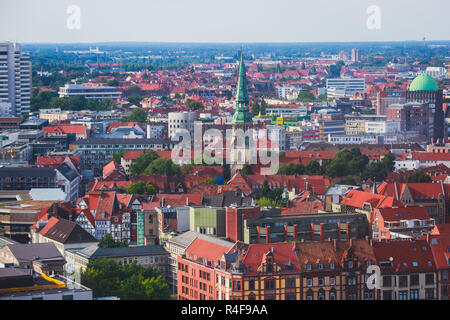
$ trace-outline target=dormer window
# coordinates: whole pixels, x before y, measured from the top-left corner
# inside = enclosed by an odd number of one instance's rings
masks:
[[[317,263],[317,268],[320,270],[324,269],[323,268],[323,264],[319,263],[318,265]]]
[[[306,270],[311,271],[312,269],[312,264],[306,264]]]
[[[330,263],[329,266],[330,269],[334,269],[335,268],[335,264],[334,263]]]

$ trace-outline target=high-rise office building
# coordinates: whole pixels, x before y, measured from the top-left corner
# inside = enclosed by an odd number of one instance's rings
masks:
[[[359,49],[355,48],[353,48],[351,52],[351,61],[354,62],[359,62],[360,60],[360,53]]]
[[[31,84],[31,65],[28,54],[21,52],[19,44],[8,42],[0,43],[0,114],[7,115],[14,115],[19,116],[30,112]]]

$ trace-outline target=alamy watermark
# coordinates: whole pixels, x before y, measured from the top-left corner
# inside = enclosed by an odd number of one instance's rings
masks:
[[[173,162],[179,164],[195,164],[220,165],[227,164],[232,165],[257,164],[261,165],[261,175],[272,175],[277,174],[279,167],[279,132],[275,130],[269,133],[267,129],[258,129],[248,128],[246,131],[241,128],[227,129],[225,139],[222,131],[217,129],[211,128],[203,132],[202,123],[194,123],[194,137],[192,137],[190,132],[186,129],[181,128],[176,130],[173,138],[177,141],[182,140],[172,149],[171,157]]]
[[[81,29],[81,8],[77,5],[71,5],[67,7],[66,13],[69,15],[66,22],[66,25],[69,30],[77,30]]]
[[[380,30],[381,28],[381,9],[379,6],[375,5],[371,5],[367,8],[366,13],[368,17],[366,21],[366,25],[369,30]]]

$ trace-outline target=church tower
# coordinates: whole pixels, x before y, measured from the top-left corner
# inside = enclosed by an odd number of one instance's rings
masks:
[[[253,124],[252,116],[249,111],[249,99],[247,89],[247,84],[246,71],[244,62],[242,49],[241,48],[238,81],[236,91],[235,112],[232,121],[232,138],[231,142],[232,149],[230,155],[232,160],[231,169],[232,176],[238,169],[242,169],[244,163],[250,163],[250,152],[256,152],[256,150],[251,150],[253,139],[252,134],[244,137],[243,138],[241,130],[244,132],[252,128],[252,122]],[[244,138],[245,144],[239,143],[239,139],[241,139]]]

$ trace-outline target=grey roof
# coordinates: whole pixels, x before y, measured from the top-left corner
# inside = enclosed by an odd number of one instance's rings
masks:
[[[352,185],[341,185],[337,184],[332,187],[331,187],[327,190],[326,195],[336,195],[343,196],[347,194],[350,190],[357,189],[361,189],[361,187]]]
[[[59,219],[57,223],[46,232],[43,236],[58,242],[66,244],[73,243],[87,243],[91,242],[94,243],[99,241],[80,226],[74,222],[64,219]]]
[[[0,177],[45,177],[54,178],[56,174],[54,168],[42,167],[0,167]]]
[[[76,177],[77,179],[78,175],[77,172],[70,167],[70,166],[65,163],[62,163],[57,169],[60,173],[70,181],[73,181]]]
[[[54,243],[35,243],[33,244],[12,244],[7,246],[15,258],[20,262],[26,262],[48,260],[55,260],[53,259],[63,260],[64,258],[56,247]]]
[[[230,248],[235,244],[232,242],[215,237],[202,234],[192,231],[187,231],[166,241],[166,242],[175,244],[186,249],[194,240],[198,238],[226,247]]]
[[[208,206],[219,207],[229,207],[233,205],[246,207],[256,205],[252,197],[246,196],[243,197],[241,192],[231,191],[225,191],[221,194],[215,195],[216,194],[209,195],[205,194],[202,199],[202,205]]]
[[[123,257],[134,256],[153,255],[157,255],[168,254],[166,250],[160,245],[150,245],[148,246],[125,247],[113,248],[101,248],[97,246],[91,246],[84,249],[78,252],[78,254],[89,259],[98,258],[104,258]]]
[[[67,196],[62,189],[58,188],[34,188],[30,190],[29,194],[33,201],[65,201],[67,198]]]

